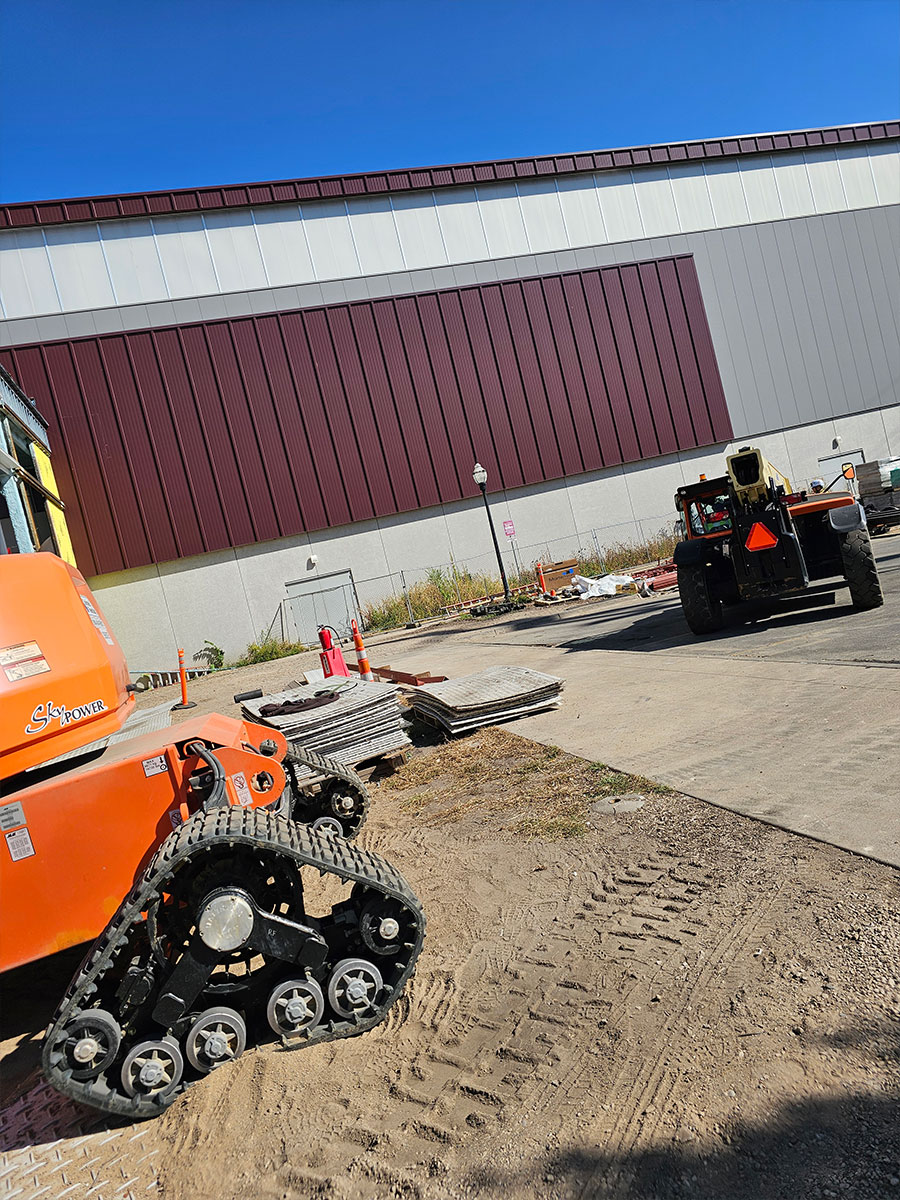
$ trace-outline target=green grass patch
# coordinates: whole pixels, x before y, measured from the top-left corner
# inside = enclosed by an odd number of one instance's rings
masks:
[[[231,665],[238,667],[258,664],[298,654],[306,651],[308,647],[303,644],[289,641],[275,637],[269,633],[260,634],[256,642],[250,643],[242,656]]]

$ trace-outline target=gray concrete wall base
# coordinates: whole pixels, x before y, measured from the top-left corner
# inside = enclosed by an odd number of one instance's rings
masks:
[[[362,606],[401,591],[401,571],[409,584],[426,577],[431,569],[494,572],[496,562],[481,500],[469,500],[378,520],[97,577],[89,581],[133,669],[175,669],[178,647],[185,648],[188,663],[208,638],[234,659],[266,629],[281,634],[281,607],[287,582],[351,569]],[[800,488],[820,473],[819,459],[860,449],[867,460],[900,454],[900,404],[886,408],[739,439],[733,442],[492,495],[491,508],[508,573],[530,568],[536,560],[552,560],[625,543],[642,542],[674,524],[673,494],[680,484],[724,471],[724,455],[748,442],[754,444]],[[515,538],[504,537],[503,521],[513,521]]]

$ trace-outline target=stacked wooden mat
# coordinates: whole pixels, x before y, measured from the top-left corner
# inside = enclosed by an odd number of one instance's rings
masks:
[[[507,721],[536,712],[558,707],[563,684],[561,679],[523,667],[496,666],[470,675],[412,689],[407,694],[411,705],[418,714],[454,733],[459,733],[483,726]]]
[[[398,699],[399,689],[395,684],[342,679],[332,683],[316,683],[269,694],[258,699],[241,703],[242,712],[247,719],[269,725],[283,733],[288,740],[298,742],[305,748],[336,759],[345,764],[353,766],[378,756],[408,747],[411,743],[406,731],[406,722]],[[337,693],[337,699],[303,711],[278,715],[261,715],[261,711],[274,705],[295,704],[332,691]]]

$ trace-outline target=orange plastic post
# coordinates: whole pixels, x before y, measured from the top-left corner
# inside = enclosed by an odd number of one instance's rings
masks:
[[[353,619],[351,623],[352,634],[361,678],[365,679],[369,681],[374,681],[374,677],[372,673],[369,661],[367,657],[365,647],[355,619]]]
[[[188,709],[196,706],[196,703],[188,700],[187,693],[187,679],[184,658],[184,652],[183,648],[178,648],[179,671],[181,690],[181,702],[171,707],[173,711]]]
[[[542,568],[542,564],[539,560],[536,564],[536,568],[540,589],[542,594],[546,593],[546,586]]]

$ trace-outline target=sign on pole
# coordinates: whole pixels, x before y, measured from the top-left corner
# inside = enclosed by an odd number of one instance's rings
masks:
[[[504,520],[503,526],[505,535],[509,538],[513,538],[515,535],[515,527],[513,521],[509,520]]]

